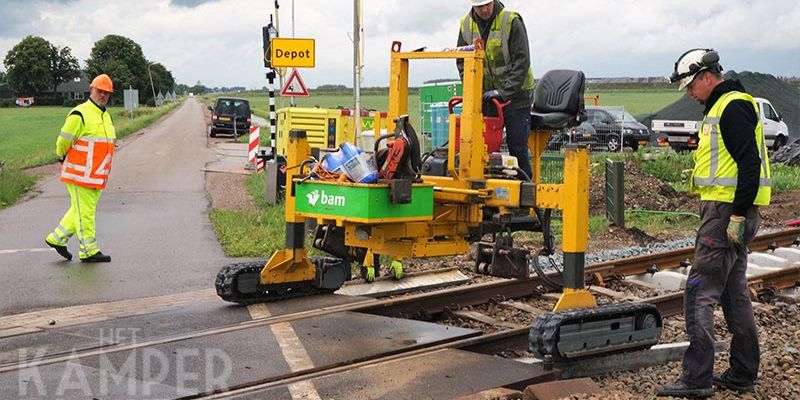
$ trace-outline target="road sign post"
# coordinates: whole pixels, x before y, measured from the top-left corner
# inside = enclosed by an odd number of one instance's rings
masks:
[[[129,89],[125,89],[123,93],[124,97],[124,109],[130,111],[131,115],[131,121],[134,117],[134,110],[139,107],[138,100],[138,90],[132,88],[132,86],[129,86]]]

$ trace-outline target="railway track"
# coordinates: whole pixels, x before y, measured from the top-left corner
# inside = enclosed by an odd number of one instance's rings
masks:
[[[448,311],[492,301],[529,297],[544,285],[538,277],[527,280],[499,280],[386,299],[367,299],[310,310],[300,311],[207,329],[151,338],[132,343],[114,344],[65,353],[40,354],[34,359],[21,359],[17,362],[0,365],[0,375],[17,372],[27,368],[40,368],[92,357],[104,356],[174,344],[201,338],[213,339],[228,334],[351,312],[398,318],[412,318],[419,315],[440,316]],[[346,363],[336,363],[294,370],[290,372],[245,382],[220,390],[201,391],[184,396],[185,398],[228,397],[258,392],[306,380],[329,376],[358,368],[411,359],[452,349],[457,349],[486,354],[494,354],[505,349],[527,349],[528,326],[510,329],[506,327],[497,332],[416,346],[394,353],[384,353]],[[596,264],[587,268],[587,275],[594,284],[601,284],[614,279],[635,280],[639,277],[655,272],[685,270],[687,263],[691,261],[692,248],[671,251]],[[753,295],[772,293],[795,286],[800,280],[800,260],[795,260],[748,277]],[[750,247],[755,254],[784,254],[778,249],[790,247],[797,249],[800,244],[800,229],[760,235]],[[664,316],[676,315],[682,311],[683,294],[680,290],[648,298],[639,298],[602,289],[600,293],[618,300],[647,302],[656,305]],[[542,371],[526,383],[533,383],[537,380],[557,379],[550,372]]]

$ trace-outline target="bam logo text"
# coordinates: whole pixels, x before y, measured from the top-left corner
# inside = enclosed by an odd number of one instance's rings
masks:
[[[330,195],[326,194],[324,190],[315,190],[306,194],[309,203],[313,208],[318,202],[323,205],[328,205],[342,207],[346,207],[346,199],[344,196],[336,195]]]

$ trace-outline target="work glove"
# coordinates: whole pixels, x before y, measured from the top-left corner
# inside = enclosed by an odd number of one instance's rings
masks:
[[[365,267],[366,269],[366,273],[365,277],[364,277],[366,281],[371,283],[372,282],[375,280],[375,268],[373,267]]]
[[[733,244],[738,248],[741,248],[743,241],[744,232],[745,226],[745,217],[742,216],[732,215],[729,222],[727,229],[727,234],[729,242]]]
[[[392,260],[390,268],[393,274],[394,279],[398,280],[402,279],[403,275],[403,269],[402,262],[398,260]]]
[[[502,96],[498,90],[485,91],[482,98],[483,102],[490,102],[492,98],[495,98],[502,103],[504,100]]]

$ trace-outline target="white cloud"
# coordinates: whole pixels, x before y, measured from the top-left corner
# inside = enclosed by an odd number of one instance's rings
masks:
[[[559,68],[583,69],[588,76],[637,76],[668,75],[675,58],[688,48],[709,46],[720,51],[726,69],[759,71],[779,75],[800,75],[800,4],[793,0],[754,1],[750,0],[710,0],[702,2],[683,0],[655,0],[647,2],[628,0],[601,2],[590,0],[506,0],[505,6],[522,14],[529,34],[534,71],[537,76],[550,69]],[[111,33],[128,37],[140,44],[147,58],[164,64],[180,82],[192,84],[198,80],[209,86],[243,85],[249,87],[260,87],[266,84],[261,57],[260,31],[272,12],[273,0],[144,0],[132,1],[110,0],[43,0],[21,1],[0,0],[0,19],[5,23],[0,29],[0,58],[25,35],[39,35],[59,46],[70,46],[82,63],[88,56],[94,42]],[[432,49],[454,46],[458,31],[458,21],[469,8],[465,0],[363,0],[366,48],[364,86],[388,85],[389,49],[392,40],[401,40],[405,49],[424,47]],[[295,0],[295,32],[297,37],[316,38],[316,68],[301,70],[304,80],[311,87],[327,83],[352,84],[352,56],[353,2],[346,0]],[[453,61],[413,62],[411,69],[412,85],[428,79],[457,76]],[[280,0],[281,36],[291,36],[291,0]]]

